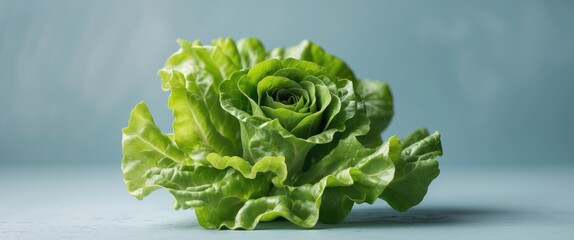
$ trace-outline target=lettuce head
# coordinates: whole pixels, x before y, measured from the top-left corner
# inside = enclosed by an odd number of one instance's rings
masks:
[[[177,209],[194,209],[200,226],[211,229],[253,229],[260,221],[269,221],[281,217],[301,227],[312,227],[319,221],[326,223],[338,223],[343,221],[355,203],[372,203],[381,198],[396,210],[405,211],[421,202],[431,182],[439,173],[437,158],[442,152],[439,132],[431,134],[425,129],[418,129],[408,136],[400,139],[395,135],[383,140],[381,134],[390,122],[394,112],[392,95],[387,83],[371,80],[359,80],[344,62],[310,41],[304,41],[294,47],[266,50],[258,39],[246,38],[236,42],[231,39],[216,39],[210,45],[179,40],[181,48],[168,59],[164,68],[159,71],[163,89],[170,92],[168,103],[174,117],[172,133],[162,133],[155,123],[145,103],[141,102],[132,110],[128,125],[122,132],[122,170],[125,184],[132,195],[140,200],[158,188],[165,189],[175,197]]]

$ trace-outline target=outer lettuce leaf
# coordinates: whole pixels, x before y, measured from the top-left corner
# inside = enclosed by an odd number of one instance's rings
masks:
[[[242,158],[237,156],[223,156],[213,153],[207,156],[207,159],[211,166],[217,169],[223,170],[227,168],[232,168],[240,172],[245,178],[252,179],[256,178],[257,174],[261,172],[269,172],[275,175],[272,179],[273,185],[280,187],[285,187],[284,182],[287,177],[287,167],[285,163],[285,159],[283,156],[271,157],[265,157],[252,166],[249,162]]]
[[[217,169],[233,169],[238,171],[247,179],[258,179],[262,173],[272,173],[274,187],[268,196],[250,199],[238,210],[234,222],[226,221],[219,227],[253,229],[259,221],[268,221],[278,217],[282,217],[302,227],[313,227],[320,217],[322,222],[334,223],[342,221],[353,205],[339,205],[335,199],[348,199],[354,202],[360,203],[364,202],[373,203],[393,178],[394,168],[393,161],[397,159],[401,144],[395,136],[375,150],[363,148],[357,155],[349,154],[349,149],[359,148],[363,147],[354,137],[350,137],[340,142],[340,147],[335,149],[332,153],[325,157],[325,162],[335,163],[340,160],[346,162],[343,166],[332,168],[320,175],[314,175],[301,176],[300,181],[306,184],[289,186],[283,185],[286,175],[286,166],[280,157],[267,157],[252,166],[244,159],[237,157],[223,157],[213,154],[208,156],[209,162],[216,165]],[[216,197],[211,200],[217,207],[222,205]],[[203,214],[211,215],[209,211]],[[224,196],[228,193],[222,192]]]
[[[124,158],[122,162],[122,170],[124,174],[124,180],[131,194],[141,199],[157,188],[164,188],[174,195],[177,201],[177,207],[184,208],[194,207],[200,224],[207,228],[219,228],[227,224],[231,226],[239,208],[249,199],[267,195],[269,191],[268,177],[264,176],[251,179],[243,177],[239,172],[233,169],[221,170],[207,166],[206,154],[196,153],[197,159],[193,160],[175,146],[167,136],[162,134],[156,126],[145,104],[139,103],[132,112],[128,126],[123,131],[123,146]]]
[[[371,80],[361,80],[355,82],[355,87],[357,94],[359,94],[365,103],[367,115],[370,121],[370,130],[367,136],[362,137],[362,142],[369,146],[373,147],[382,144],[381,132],[388,126],[394,114],[393,103],[393,96],[387,83]]]
[[[403,141],[406,147],[401,152],[401,157],[394,162],[396,167],[395,177],[380,197],[386,201],[390,206],[399,211],[405,211],[421,202],[425,195],[432,180],[436,178],[440,172],[436,158],[442,155],[442,148],[440,139],[440,135],[437,131],[430,136],[426,129],[420,129],[407,136]]]
[[[153,176],[149,174],[148,170],[153,169],[159,171],[180,164],[194,164],[195,161],[175,146],[168,136],[162,134],[154,122],[145,103],[141,102],[132,111],[128,126],[122,130],[123,134],[122,139],[122,150],[124,156],[122,160],[122,168],[125,183],[130,193],[140,199],[147,195],[152,191],[160,186],[153,183]]]
[[[253,38],[245,38],[238,41],[237,46],[241,59],[241,63],[242,69],[247,69],[252,67],[256,64],[265,60],[266,54],[263,44],[257,39]]]
[[[212,46],[216,47],[214,48],[219,48],[224,55],[225,55],[227,59],[233,63],[231,67],[232,67],[232,71],[226,73],[226,75],[231,74],[235,71],[236,71],[238,67],[241,68],[242,64],[242,60],[236,44],[235,41],[229,38],[218,38],[220,39],[212,40]]]
[[[392,180],[395,169],[393,162],[399,158],[398,153],[401,147],[397,137],[392,137],[384,144],[375,149],[369,149],[364,147],[356,138],[351,136],[339,142],[339,146],[334,149],[320,161],[309,169],[299,180],[302,182],[311,182],[322,175],[324,179],[329,179],[333,176],[340,181],[346,176],[341,173],[350,175],[353,179],[354,185],[342,184],[327,184],[337,188],[327,189],[321,207],[321,213],[320,218],[322,222],[331,223],[337,223],[342,222],[353,206],[352,202],[361,203],[366,202],[372,204]]]
[[[141,166],[148,177],[148,181],[144,182],[140,189],[148,189],[151,185],[155,189],[160,187],[165,189],[171,193],[176,199],[176,207],[185,209],[194,208],[199,224],[205,228],[216,229],[226,226],[230,228],[236,228],[235,218],[238,216],[238,212],[249,199],[258,198],[268,195],[270,190],[269,177],[265,174],[260,174],[255,178],[251,179],[243,177],[239,172],[233,169],[221,170],[215,168],[202,166],[190,167],[176,164],[160,169],[145,169],[146,166]]]
[[[192,43],[182,40],[178,40],[181,49],[169,58],[164,69],[160,70],[159,74],[162,79],[162,87],[166,90],[174,90],[172,84],[175,83],[185,88],[197,109],[201,108],[203,112],[201,113],[208,122],[212,123],[213,128],[217,133],[232,143],[225,148],[232,149],[227,152],[218,152],[224,154],[238,154],[242,148],[237,144],[239,137],[239,128],[238,121],[220,107],[219,98],[219,84],[226,79],[228,79],[232,73],[242,68],[242,62],[239,50],[231,39],[220,39],[215,41],[213,46],[203,46],[198,40]],[[185,82],[178,81],[174,82],[174,71],[182,74]],[[178,130],[174,130],[177,136]]]
[[[168,103],[168,107],[173,110],[174,116],[173,128],[174,130],[174,140],[179,147],[185,151],[190,152],[197,148],[202,146],[211,149],[216,152],[223,154],[237,154],[240,150],[238,145],[233,143],[230,139],[226,138],[219,133],[211,120],[210,116],[205,114],[208,110],[208,106],[205,105],[201,97],[187,91],[185,87],[185,81],[183,76],[180,72],[164,70],[163,74],[169,75],[169,83],[171,87],[171,92]]]
[[[293,47],[285,49],[283,48],[276,48],[269,51],[269,58],[278,58],[280,59],[291,58],[309,61],[321,65],[327,69],[336,76],[340,78],[347,79],[354,81],[356,80],[353,72],[344,61],[335,56],[328,53],[321,47],[308,40],[306,40]]]

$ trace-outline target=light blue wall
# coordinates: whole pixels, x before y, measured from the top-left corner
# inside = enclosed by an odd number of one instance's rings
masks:
[[[120,163],[120,129],[126,125],[130,109],[141,100],[146,101],[163,131],[170,131],[171,112],[165,107],[167,94],[161,91],[156,73],[169,55],[177,49],[175,38],[198,39],[208,43],[213,38],[229,36],[236,38],[251,36],[261,38],[268,47],[291,46],[304,39],[310,39],[345,60],[359,77],[389,81],[394,92],[396,103],[396,116],[386,134],[406,135],[410,130],[423,126],[442,132],[445,152],[442,164],[509,163],[564,163],[573,161],[574,139],[574,1],[209,1],[29,1],[0,1],[0,162],[9,163],[53,162],[104,163]]]

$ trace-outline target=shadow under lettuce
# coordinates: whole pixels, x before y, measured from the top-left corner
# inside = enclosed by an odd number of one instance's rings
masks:
[[[361,207],[359,206],[352,210],[343,223],[337,224],[330,224],[318,223],[312,228],[302,228],[295,225],[283,218],[278,218],[269,222],[260,222],[253,231],[264,230],[299,230],[297,231],[328,229],[365,228],[396,227],[408,227],[426,225],[442,225],[467,224],[489,222],[494,220],[499,221],[503,221],[508,218],[515,219],[512,216],[520,213],[515,211],[492,208],[455,206],[457,207],[425,207],[415,208],[402,213],[385,206],[369,206]],[[195,221],[186,221],[167,225],[181,229],[202,229]],[[226,232],[229,229],[221,229]]]

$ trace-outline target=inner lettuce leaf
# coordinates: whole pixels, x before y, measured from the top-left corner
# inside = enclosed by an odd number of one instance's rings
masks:
[[[378,81],[357,79],[347,64],[310,41],[304,41],[294,47],[266,50],[261,42],[254,38],[245,38],[236,42],[231,39],[216,39],[209,45],[203,45],[198,41],[177,40],[181,48],[168,59],[164,68],[159,71],[163,90],[170,91],[168,106],[173,112],[173,133],[165,134],[157,127],[145,103],[141,102],[132,110],[127,127],[122,130],[122,171],[128,191],[139,200],[160,187],[175,196],[175,209],[194,209],[200,225],[208,229],[254,229],[258,223],[283,218],[301,227],[311,228],[319,221],[326,223],[341,223],[356,203],[372,203],[381,198],[397,211],[405,211],[421,202],[431,182],[439,173],[437,157],[443,154],[439,135],[420,128],[402,140],[395,136],[383,139],[381,134],[391,121],[394,112],[392,95],[388,84]]]

